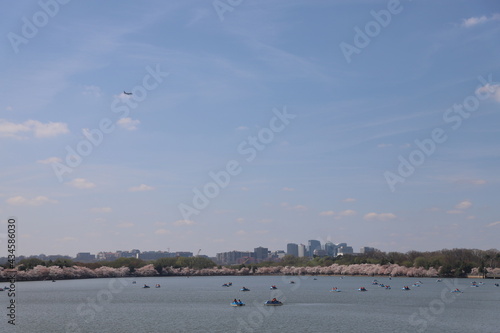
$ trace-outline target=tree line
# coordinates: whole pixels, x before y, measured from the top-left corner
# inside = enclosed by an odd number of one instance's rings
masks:
[[[397,265],[408,268],[423,268],[427,270],[433,268],[438,271],[439,276],[446,277],[465,277],[473,271],[484,276],[490,270],[500,267],[500,251],[493,249],[489,250],[465,249],[443,249],[443,250],[427,252],[411,251],[405,253],[395,252],[383,252],[378,250],[360,255],[346,255],[335,257],[296,257],[288,254],[278,261],[266,261],[256,264],[243,264],[226,266],[232,269],[240,269],[245,268],[252,272],[256,272],[259,268],[270,267],[325,267],[335,265],[359,265],[363,264],[382,265]],[[161,274],[163,267],[170,267],[174,269],[187,269],[198,270],[216,267],[221,268],[222,266],[205,257],[169,257],[155,260],[144,260],[136,258],[121,258],[111,261],[103,261],[88,263],[77,262],[70,259],[44,260],[36,258],[26,258],[19,261],[16,268],[20,271],[28,271],[39,265],[47,267],[56,266],[62,268],[75,266],[88,268],[93,270],[103,267],[117,268],[126,267],[132,272],[151,264],[157,272]],[[3,268],[8,268],[6,263]]]

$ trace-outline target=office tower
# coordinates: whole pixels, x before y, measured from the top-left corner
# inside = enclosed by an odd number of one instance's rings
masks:
[[[297,244],[295,243],[288,243],[287,246],[287,253],[288,255],[292,255],[296,257],[299,257],[299,248]]]
[[[314,250],[319,250],[321,249],[321,245],[320,241],[316,240],[309,240],[308,243],[308,254],[311,258],[313,256],[314,252]]]

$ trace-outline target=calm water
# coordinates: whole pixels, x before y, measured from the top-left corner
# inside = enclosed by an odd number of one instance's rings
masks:
[[[476,288],[470,287],[471,279],[435,281],[437,279],[411,278],[377,278],[380,283],[391,284],[391,290],[372,285],[373,277],[361,277],[300,277],[263,276],[259,277],[171,277],[72,280],[52,282],[18,282],[16,324],[15,329],[6,323],[7,292],[0,293],[2,312],[1,332],[57,333],[62,332],[107,332],[112,333],[145,332],[149,333],[164,332],[396,332],[500,332],[500,287],[495,287],[492,280],[475,280],[486,283]],[[262,302],[275,296],[286,304],[280,307],[265,307]],[[245,302],[247,306],[235,308],[228,305],[235,297]],[[449,291],[457,287],[465,292],[460,294],[453,294]],[[328,292],[334,286],[340,288],[343,292]],[[369,290],[363,293],[356,290],[363,285]],[[228,288],[220,286],[227,281],[234,285]],[[403,285],[410,285],[410,291],[400,290]],[[249,292],[238,291],[243,286],[250,288]],[[418,280],[423,284],[419,287],[411,287]],[[269,287],[277,284],[278,290],[271,291]],[[151,289],[141,288],[146,282]],[[161,284],[161,288],[153,288],[156,283]]]

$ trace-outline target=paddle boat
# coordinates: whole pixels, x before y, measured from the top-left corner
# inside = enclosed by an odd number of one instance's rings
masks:
[[[273,285],[269,288],[272,290],[276,290],[277,289],[276,285]]]
[[[372,285],[377,285],[380,283],[376,280],[377,279],[373,280]]]
[[[403,290],[412,290],[407,286],[402,287],[404,288],[400,288]]]
[[[499,287],[500,286],[499,283],[498,283],[493,284],[497,287]]]
[[[241,291],[249,291],[251,290],[245,287],[244,287],[239,290]]]
[[[145,284],[144,284],[143,288],[150,288],[150,286],[149,286]]]
[[[264,305],[269,306],[280,306],[284,304],[280,301],[279,301],[275,298],[273,298],[273,299],[269,301],[269,300],[264,303]]]
[[[436,282],[442,282],[442,279],[437,279]]]
[[[295,281],[291,280],[293,281],[288,282],[291,284],[295,284]]]
[[[386,285],[385,288],[387,290],[391,289],[390,285]]]
[[[449,292],[454,293],[462,293],[462,291],[460,291],[457,287],[456,289]]]
[[[155,287],[156,288],[160,288],[161,287],[160,284],[156,284]]]
[[[132,284],[136,284],[136,281],[132,281]]]
[[[224,287],[229,287],[230,285],[226,283],[225,283],[221,286]]]
[[[368,290],[364,287],[361,287],[357,290],[360,291],[366,291]]]
[[[229,305],[236,307],[245,306],[245,302],[244,304],[241,300],[238,300],[234,299],[232,303]]]
[[[341,292],[341,290],[339,288],[335,287],[334,287],[329,291],[332,292]]]

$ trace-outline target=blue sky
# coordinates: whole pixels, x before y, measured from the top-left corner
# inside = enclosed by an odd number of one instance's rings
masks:
[[[497,248],[500,231],[499,185],[500,57],[500,5],[493,1],[232,1],[110,1],[39,1],[12,2],[0,15],[2,74],[0,78],[0,211],[4,233],[8,216],[18,218],[19,254],[60,254],[137,249],[198,252],[212,256],[217,252],[267,247],[272,250],[286,249],[287,242],[306,243],[308,239],[347,243],[355,248],[371,246],[387,251],[430,250],[460,247],[485,249]],[[209,174],[222,175],[218,185]]]

